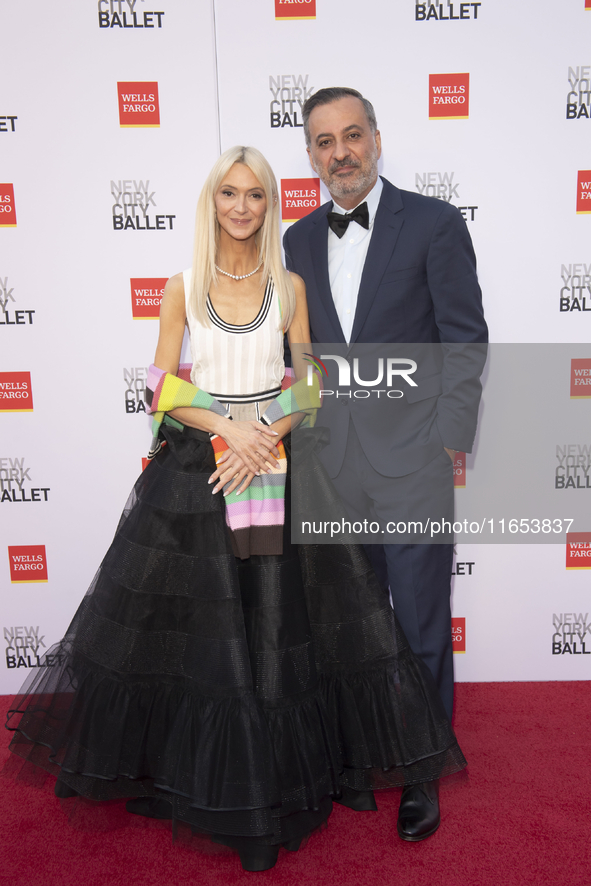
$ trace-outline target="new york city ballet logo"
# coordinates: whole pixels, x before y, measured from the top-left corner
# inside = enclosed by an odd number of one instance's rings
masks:
[[[456,561],[454,568],[452,571],[452,576],[463,576],[465,575],[472,576],[475,565],[475,561],[461,561],[463,562]]]
[[[451,622],[452,628],[452,647],[454,653],[466,653],[466,617],[452,617]]]
[[[589,613],[568,613],[554,613],[552,620],[552,655],[591,655],[591,625],[589,621]]]
[[[146,413],[146,408],[145,402],[146,396],[146,383],[148,372],[147,367],[131,367],[123,369],[123,375],[125,386],[125,412],[129,414]]]
[[[0,412],[33,412],[33,401],[31,380],[31,376],[30,372],[0,372]]]
[[[122,128],[158,128],[160,124],[160,117],[158,91],[158,82],[118,82],[117,86],[120,126]]]
[[[46,550],[44,545],[22,545],[18,546],[8,546],[8,553],[10,569],[10,583],[46,583],[48,579]]]
[[[12,183],[0,183],[0,227],[16,227],[17,225],[14,192],[14,188]]]
[[[577,199],[576,210],[577,214],[591,214],[591,170],[578,171],[577,182]]]
[[[12,133],[16,132],[16,122],[18,119],[18,115],[0,115],[0,133]]]
[[[0,326],[14,326],[33,325],[33,316],[36,310],[28,309],[16,309],[15,287],[9,284],[9,278],[0,276]]]
[[[269,88],[271,93],[270,110],[270,125],[273,129],[286,127],[295,128],[303,128],[301,110],[303,105],[314,91],[314,87],[308,85],[309,75],[278,74],[277,76],[269,76]]]
[[[303,179],[281,179],[282,207],[282,220],[287,223],[295,221],[304,217],[320,206],[321,200],[319,178],[307,178]]]
[[[156,319],[159,317],[160,307],[165,286],[168,278],[130,278],[131,293],[132,313],[133,319]]]
[[[444,0],[444,2],[431,3],[421,2],[421,0],[415,0],[415,21],[428,21],[432,20],[441,21],[459,21],[472,19],[475,20],[479,18],[478,13],[483,4],[479,2],[451,2],[451,0]]]
[[[556,446],[556,458],[558,463],[555,468],[554,483],[554,489],[566,489],[591,490],[591,444],[566,443]]]
[[[275,0],[275,20],[308,20],[316,18],[316,0]]]
[[[113,229],[119,231],[160,231],[173,230],[173,225],[176,215],[159,212],[155,196],[156,192],[152,189],[150,180],[110,180],[110,186],[111,194],[114,201],[112,205],[112,221]]]
[[[446,119],[469,119],[469,73],[460,73],[458,74],[429,74],[429,119],[437,120]]]
[[[561,264],[561,276],[562,284],[560,288],[559,303],[560,312],[591,312],[591,263]]]
[[[338,372],[338,389],[330,390],[326,388],[320,391],[321,398],[332,396],[359,399],[367,399],[374,395],[379,399],[382,394],[388,399],[399,399],[404,397],[404,390],[394,389],[393,385],[403,381],[411,387],[418,387],[417,383],[410,376],[416,372],[418,367],[416,361],[409,358],[377,358],[377,376],[369,380],[360,378],[359,358],[355,357],[352,361],[352,367],[348,359],[340,355],[326,354],[321,354],[319,358],[312,355],[306,355],[322,365],[325,377],[330,374],[324,361],[335,361]],[[307,372],[307,385],[312,387],[315,367],[310,363]],[[339,390],[343,388],[351,388],[351,369],[354,383],[363,387],[352,390]],[[382,384],[386,385],[382,388],[377,388]]]
[[[148,11],[140,7],[137,0],[98,0],[98,23],[100,29],[120,29],[124,30],[133,29],[149,30],[162,28],[162,20],[165,14],[163,11]],[[145,0],[140,0],[142,7]]]
[[[24,457],[0,457],[0,504],[13,503],[25,503],[48,502],[50,487],[41,487],[35,477],[31,475],[32,467],[26,462]]]
[[[474,221],[476,213],[479,207],[475,205],[458,205],[462,202],[459,191],[459,183],[455,178],[455,172],[431,172],[415,173],[415,187],[418,193],[453,203],[459,210],[466,221]]]
[[[591,398],[591,358],[573,358],[571,361],[571,371],[570,394],[570,399],[586,399]]]
[[[567,533],[566,554],[566,570],[572,570],[591,569],[591,532],[572,532]]]
[[[570,120],[583,118],[586,119],[591,119],[591,89],[590,85],[591,75],[591,66],[568,67],[568,89],[566,99],[566,119]]]
[[[58,655],[48,655],[44,652],[46,648],[45,635],[40,633],[40,626],[18,626],[4,627],[3,632],[5,644],[5,660],[7,669],[51,667],[57,663]]]

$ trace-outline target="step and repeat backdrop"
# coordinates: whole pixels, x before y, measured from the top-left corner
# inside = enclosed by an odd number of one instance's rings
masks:
[[[458,454],[455,465],[457,514],[470,519],[463,496],[494,485],[507,498],[489,515],[499,543],[478,543],[478,533],[458,533],[453,581],[454,646],[458,680],[554,680],[591,678],[591,0],[448,2],[321,0],[66,0],[59,4],[5,4],[1,13],[4,73],[0,99],[0,585],[3,652],[0,661],[0,694],[15,691],[62,635],[97,569],[148,448],[150,422],[145,410],[145,380],[157,341],[159,303],[166,278],[191,264],[195,201],[218,152],[238,143],[255,145],[268,156],[280,184],[284,229],[329,198],[306,159],[301,112],[304,99],[322,86],[347,85],[358,89],[374,103],[383,145],[380,172],[400,187],[451,202],[462,211],[475,245],[493,349],[485,377],[481,424],[474,454]],[[521,493],[536,489],[535,508]]]

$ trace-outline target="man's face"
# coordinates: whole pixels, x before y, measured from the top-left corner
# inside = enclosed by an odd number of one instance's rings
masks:
[[[345,209],[352,209],[368,194],[378,177],[378,159],[381,154],[381,140],[379,131],[372,133],[363,105],[360,100],[351,95],[331,103],[318,106],[312,110],[309,119],[310,145],[308,152],[311,164],[335,200]]]

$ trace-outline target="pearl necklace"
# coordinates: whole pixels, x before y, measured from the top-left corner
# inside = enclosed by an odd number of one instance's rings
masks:
[[[234,275],[220,268],[219,266],[215,265],[216,270],[225,275],[235,280],[240,280],[245,279],[255,274],[259,270],[263,262],[261,258],[261,260],[255,269],[251,272],[247,274],[241,275]]]

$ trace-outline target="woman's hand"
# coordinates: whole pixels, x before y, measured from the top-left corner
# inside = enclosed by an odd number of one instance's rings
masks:
[[[226,421],[223,429],[220,434],[228,445],[230,452],[224,454],[218,462],[218,467],[224,464],[236,456],[241,460],[242,466],[254,474],[269,473],[271,468],[279,466],[276,458],[280,455],[275,445],[278,435],[276,431],[256,421]]]
[[[234,453],[230,453],[229,458],[222,464],[217,469],[211,476],[208,481],[210,484],[218,481],[211,493],[215,494],[224,488],[226,484],[231,483],[224,491],[224,497],[233,491],[240,485],[240,488],[237,494],[239,495],[247,489],[256,473],[248,470],[241,458]]]

